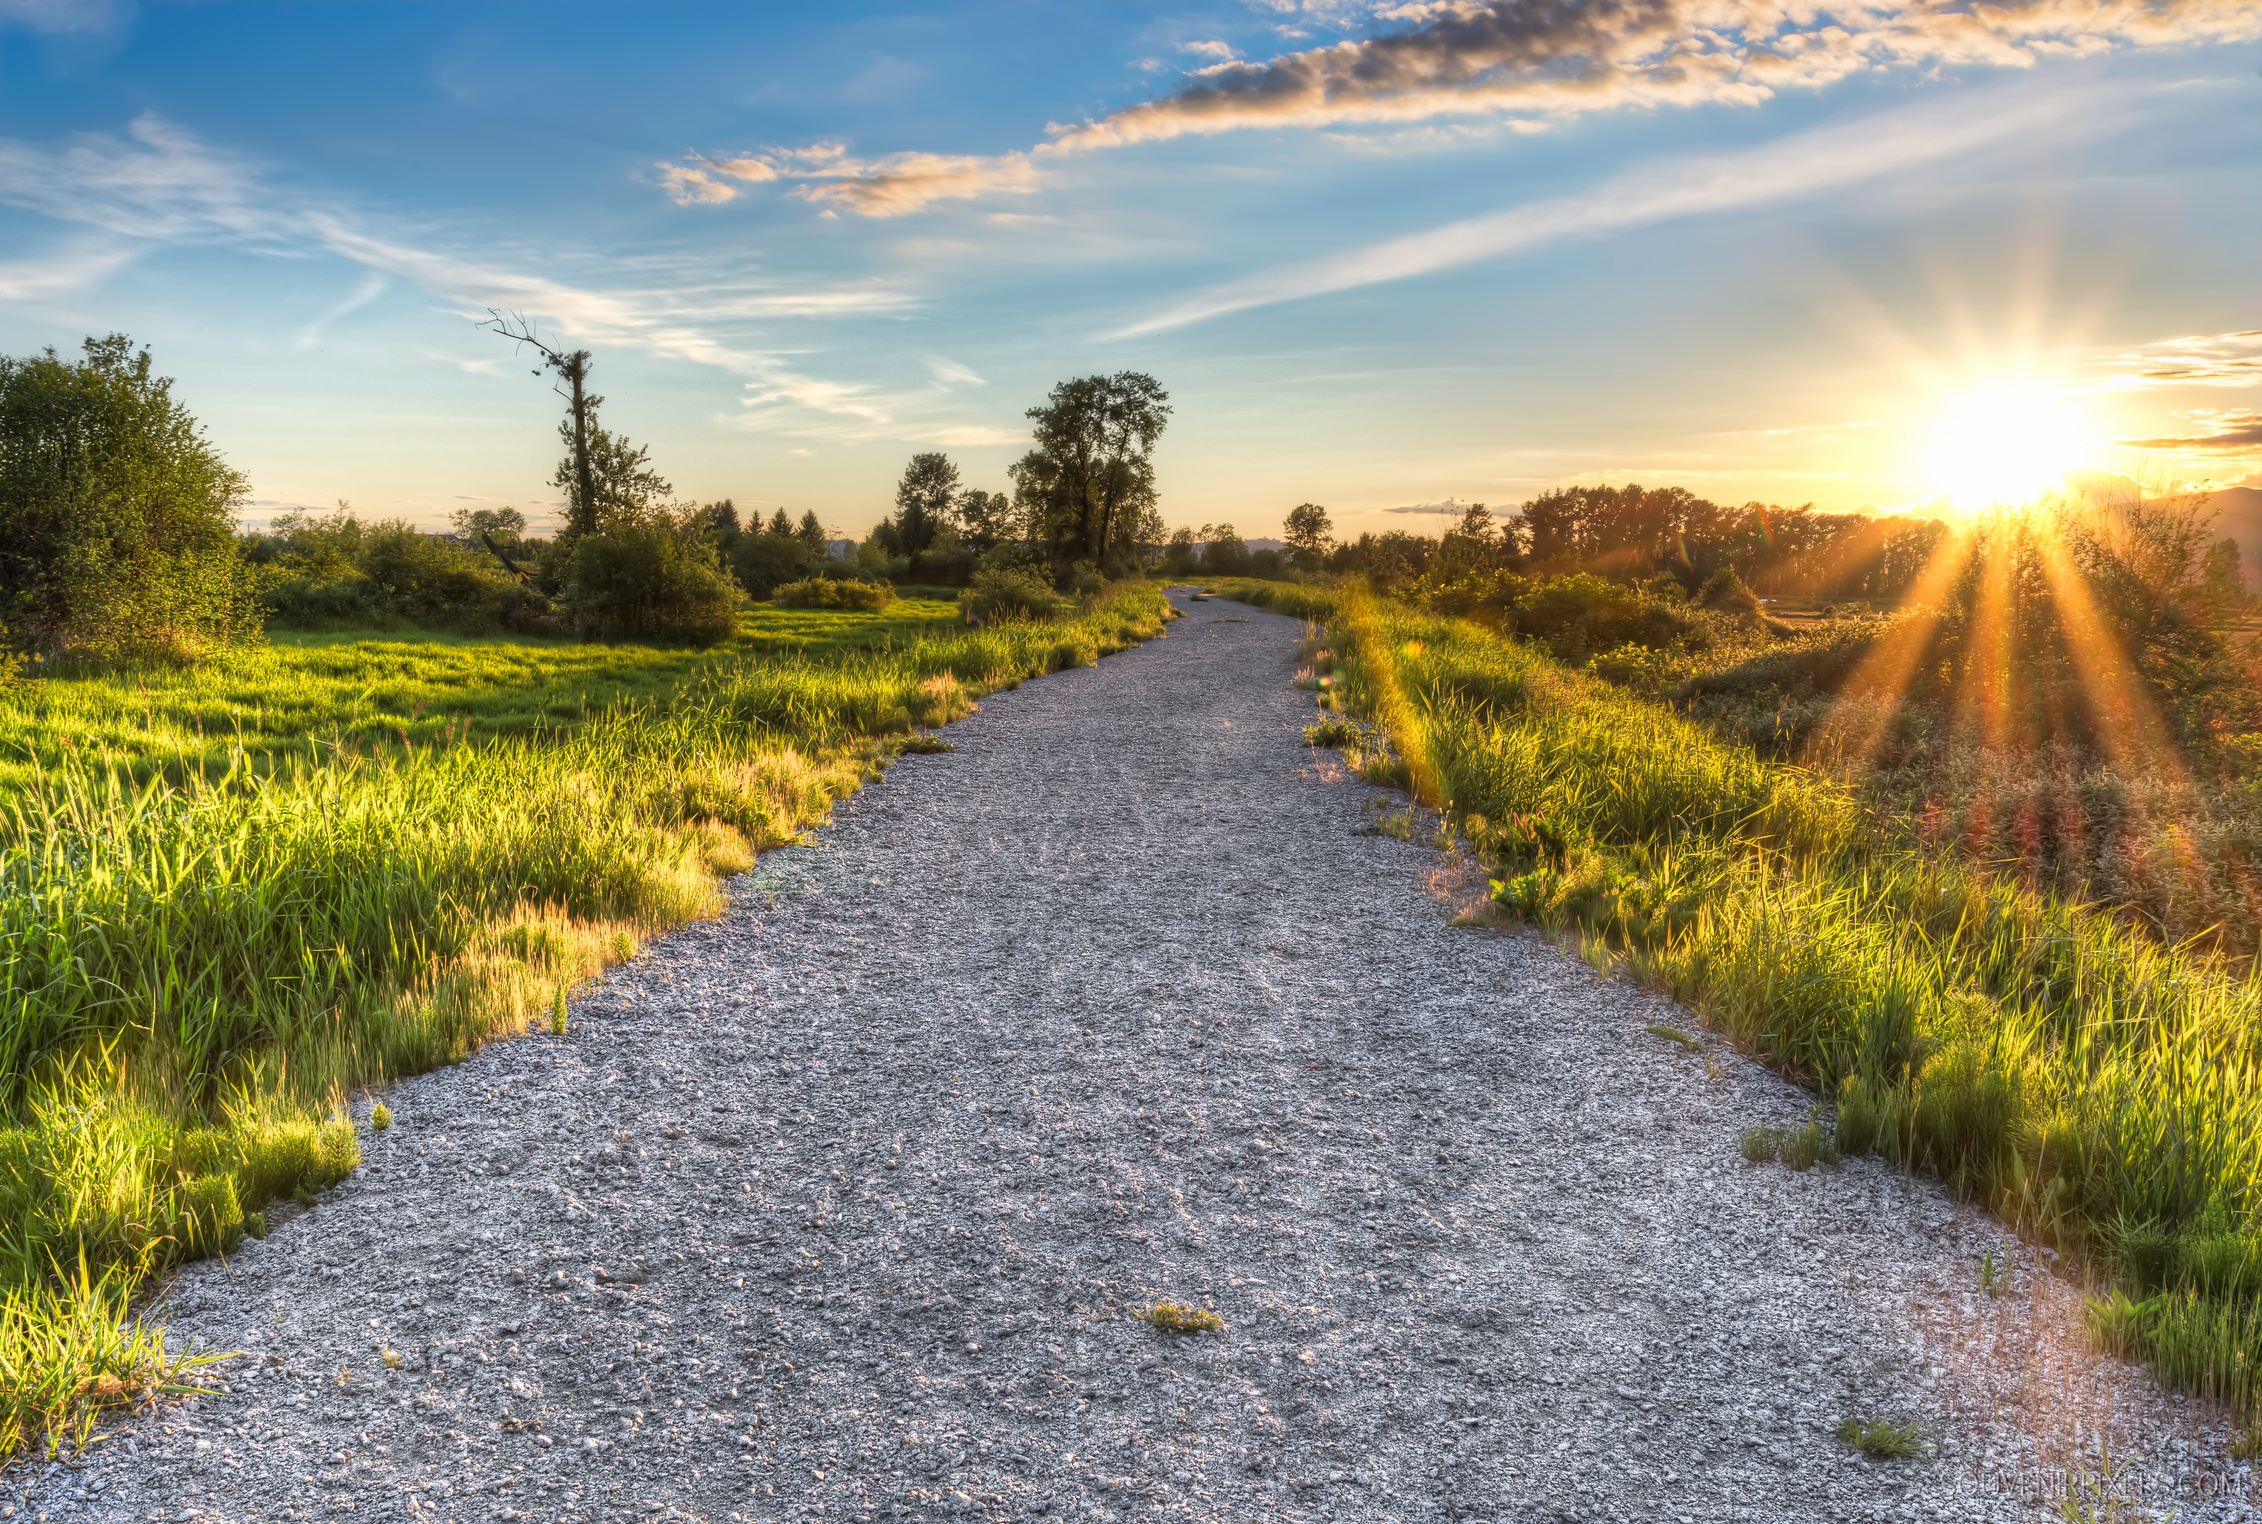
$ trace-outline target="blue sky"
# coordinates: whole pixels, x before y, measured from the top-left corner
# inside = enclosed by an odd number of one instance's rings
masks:
[[[1157,454],[1166,519],[1268,534],[1298,501],[1326,503],[1342,531],[1432,526],[1425,504],[1516,501],[1570,481],[1679,483],[1719,500],[1905,505],[2091,465],[2171,484],[2262,480],[2262,5],[2248,0],[2040,0],[1991,10],[1878,2],[1818,13],[1719,0],[1432,4],[969,5],[158,4],[0,0],[0,350],[17,354],[119,329],[146,343],[255,490],[248,517],[335,500],[428,523],[488,501],[548,512],[556,407],[546,385],[473,319],[501,305],[594,352],[608,422],[645,444],[682,497],[804,509],[861,534],[914,450],[947,449],[972,484],[1003,488],[1030,406],[1054,380],[1095,370],[1146,369],[1171,391],[1177,415]]]

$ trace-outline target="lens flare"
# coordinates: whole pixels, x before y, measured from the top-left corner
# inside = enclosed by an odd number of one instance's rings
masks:
[[[2029,504],[2061,489],[2067,474],[2086,465],[2096,443],[2078,415],[2052,395],[2035,390],[2005,389],[1970,393],[1951,404],[1936,428],[1928,475],[1937,493],[1966,510]]]

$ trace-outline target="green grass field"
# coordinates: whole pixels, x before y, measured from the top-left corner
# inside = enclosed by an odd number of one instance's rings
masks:
[[[1057,623],[966,629],[946,605],[898,605],[881,614],[756,612],[729,646],[705,653],[511,641],[327,637],[284,640],[193,672],[56,678],[0,692],[0,735],[17,749],[0,802],[0,1448],[86,1436],[104,1408],[145,1398],[169,1368],[160,1340],[128,1317],[133,1292],[163,1267],[263,1231],[262,1207],[333,1184],[358,1161],[356,1096],[563,1016],[565,990],[664,929],[719,908],[719,879],[805,829],[885,762],[904,731],[957,718],[981,695],[1152,637],[1169,615],[1159,593],[1132,585]]]
[[[1687,1001],[1742,1047],[1836,1101],[1836,1144],[1934,1175],[2036,1238],[2068,1250],[2121,1289],[2098,1309],[2101,1338],[2151,1361],[2165,1378],[2253,1413],[2262,1400],[2262,1234],[2252,1213],[2262,1194],[2262,990],[2252,973],[1923,845],[1843,786],[1729,743],[1705,727],[1467,622],[1424,614],[1358,592],[1228,581],[1220,592],[1324,623],[1321,700],[1372,726],[1354,761],[1370,779],[1406,786],[1452,821],[1458,838],[1493,869],[1499,909],[1578,941],[1592,959]]]
[[[618,704],[652,701],[701,676],[723,673],[752,658],[827,661],[854,652],[885,651],[949,635],[963,626],[954,603],[902,601],[871,615],[756,606],[741,615],[739,634],[719,648],[703,651],[516,638],[353,632],[272,635],[263,646],[225,654],[194,667],[56,677],[0,692],[0,795],[19,789],[41,770],[120,767],[137,780],[160,775],[174,781],[301,750],[310,743],[372,745],[556,734]]]

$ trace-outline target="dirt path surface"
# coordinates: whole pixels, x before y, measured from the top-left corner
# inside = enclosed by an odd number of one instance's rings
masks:
[[[953,732],[955,754],[906,758],[806,846],[768,858],[722,920],[676,933],[576,1002],[569,1035],[518,1040],[390,1094],[396,1118],[354,1179],[229,1262],[191,1266],[172,1288],[173,1333],[249,1354],[221,1368],[228,1390],[127,1429],[83,1464],[20,1471],[10,1492],[40,1518],[875,1519],[1626,1520],[2010,1519],[2035,1517],[2066,1456],[2060,1419],[2078,1413],[2122,1447],[2122,1489],[2245,1485],[2176,1448],[2204,1437],[2147,1385],[2052,1344],[2066,1297],[2014,1249],[2006,1298],[1982,1295],[1976,1262],[2005,1239],[1987,1220],[1866,1161],[1799,1174],[1740,1161],[1740,1129],[1803,1119],[1807,1096],[1713,1044],[1695,1052],[1643,1029],[1689,1017],[1526,936],[1457,928],[1435,890],[1436,851],[1371,830],[1373,794],[1301,746],[1292,621],[1207,602],[1162,641],[994,698]],[[1937,1450],[1896,1463],[1854,1456],[1832,1434],[1848,1415],[1915,1419]],[[1215,1309],[1225,1331],[1173,1337],[1128,1314],[1161,1299]]]

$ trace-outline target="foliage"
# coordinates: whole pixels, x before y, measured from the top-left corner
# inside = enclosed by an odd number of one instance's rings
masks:
[[[241,747],[233,771],[142,775],[90,751],[18,779],[0,826],[0,1190],[0,1375],[29,1425],[142,1398],[165,1364],[95,1339],[52,1350],[53,1331],[117,1323],[127,1293],[166,1264],[229,1247],[265,1200],[326,1186],[355,1165],[355,1133],[333,1096],[460,1057],[483,1041],[547,1023],[564,990],[658,929],[717,908],[716,875],[750,866],[753,849],[791,839],[864,778],[879,738],[955,718],[979,693],[1154,634],[1165,614],[1158,594],[1134,589],[1061,629],[950,630],[874,648],[903,624],[892,615],[778,615],[816,634],[864,631],[852,643],[704,656],[624,653],[677,679],[653,692],[492,740],[448,723],[396,741],[334,740],[321,706],[299,707],[296,688],[258,686],[280,669],[247,666],[232,691],[279,726],[298,725],[255,765]],[[338,662],[337,692],[366,695],[399,680],[403,646],[309,648]],[[141,710],[133,682],[83,680],[1,702]],[[602,652],[462,645],[425,646],[444,663],[469,650],[603,677]]]
[[[965,491],[958,500],[955,513],[964,542],[978,554],[986,552],[1005,541],[1018,536],[1019,526],[1015,523],[1011,498],[1006,494],[972,488]]]
[[[190,414],[171,394],[172,380],[152,375],[150,356],[121,334],[85,341],[83,362],[67,363],[52,350],[25,358],[0,356],[0,638],[14,650],[44,657],[155,657],[188,661],[256,634],[252,583],[235,550],[232,516],[249,489],[244,477],[227,466]]]
[[[1283,538],[1301,569],[1315,569],[1323,563],[1327,552],[1333,546],[1333,526],[1326,509],[1318,504],[1306,502],[1291,510],[1285,520]]]
[[[910,556],[915,568],[919,557],[934,544],[937,534],[952,525],[960,486],[958,468],[941,452],[924,452],[913,456],[897,488],[892,550]]]
[[[1062,602],[1043,580],[1030,571],[997,566],[976,573],[969,591],[960,600],[969,624],[986,625],[1017,621],[1042,621],[1054,618],[1062,609]]]
[[[271,625],[290,629],[383,628],[402,623],[473,634],[509,629],[533,634],[554,629],[549,599],[514,580],[494,557],[447,537],[423,533],[403,519],[364,523],[343,503],[328,515],[298,509],[280,515],[266,534],[247,538],[244,557],[258,572],[259,600]]]
[[[563,606],[583,635],[597,638],[678,641],[697,646],[713,645],[730,635],[742,592],[719,565],[698,511],[613,508],[600,518],[598,531],[580,536],[570,545]]]
[[[1343,700],[1384,728],[1417,796],[1449,811],[1494,871],[1500,905],[1587,946],[1640,980],[1698,1006],[1711,1026],[1838,1103],[1835,1145],[1934,1174],[2031,1235],[2119,1268],[2137,1290],[2167,1286],[2126,1321],[2130,1347],[2168,1375],[2252,1409],[2262,1398],[2253,1378],[2262,1346],[2262,1082],[2248,1055],[2262,1012],[2262,980],[2191,947],[2169,946],[2099,910],[1934,851],[1827,778],[1766,760],[1669,712],[1470,623],[1378,601],[1361,592],[1257,586],[1232,589],[1290,612],[1327,615]]]
[[[823,563],[822,552],[814,552],[790,526],[778,527],[786,518],[781,508],[770,526],[759,533],[741,534],[731,547],[730,564],[734,575],[750,596],[759,599],[770,599],[781,585],[797,582],[814,574]]]
[[[514,507],[505,506],[497,508],[457,509],[450,516],[451,531],[461,541],[476,542],[488,537],[503,547],[515,546],[524,536],[529,524],[524,515]]]
[[[782,607],[802,609],[842,609],[868,611],[883,608],[895,599],[894,590],[886,584],[820,577],[806,579],[776,588],[772,601]]]
[[[1170,416],[1168,396],[1151,376],[1128,371],[1109,376],[1084,377],[1056,384],[1044,405],[1029,409],[1036,448],[1013,467],[1016,507],[1033,537],[1048,545],[1059,561],[1091,560],[1105,571],[1136,564],[1139,545],[1161,540],[1151,453]]]

